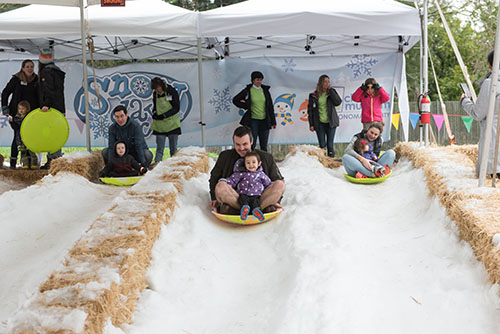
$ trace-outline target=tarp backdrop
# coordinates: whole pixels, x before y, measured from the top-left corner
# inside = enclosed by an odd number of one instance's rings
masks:
[[[374,77],[391,96],[391,100],[382,106],[385,123],[384,140],[389,139],[393,101],[393,91],[401,71],[400,64],[403,53],[390,53],[386,54],[342,56],[292,57],[261,57],[203,61],[203,83],[205,136],[207,146],[232,145],[231,133],[238,124],[243,112],[232,104],[232,97],[250,83],[250,72],[257,70],[264,74],[263,84],[270,85],[277,122],[277,128],[271,131],[270,144],[317,143],[316,134],[310,131],[307,119],[307,95],[314,90],[320,75],[327,74],[344,102],[337,108],[340,118],[340,125],[336,133],[335,142],[348,142],[354,134],[361,129],[360,117],[361,113],[360,104],[351,101],[351,95],[367,77]],[[179,146],[201,145],[200,115],[198,97],[197,62],[181,62],[177,63],[138,63],[105,69],[96,69],[101,105],[99,109],[93,78],[89,78],[91,143],[93,147],[107,145],[107,129],[113,121],[111,111],[116,105],[123,104],[127,106],[130,116],[140,122],[150,147],[155,147],[155,140],[149,128],[151,123],[152,95],[150,80],[157,75],[176,88],[180,96],[181,106],[180,110],[182,134],[179,138]],[[81,62],[57,62],[66,73],[65,93],[66,103],[66,116],[70,125],[70,135],[66,146],[86,146]],[[0,62],[0,87],[5,87],[11,75],[20,70],[20,61]],[[13,134],[5,116],[0,118],[0,146],[10,146]]]

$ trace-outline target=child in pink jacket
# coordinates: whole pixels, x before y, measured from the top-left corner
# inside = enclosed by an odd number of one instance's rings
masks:
[[[361,103],[362,111],[361,121],[363,125],[364,130],[368,129],[373,122],[383,122],[381,105],[389,101],[390,97],[388,93],[378,84],[374,78],[368,78],[352,95],[352,101]]]

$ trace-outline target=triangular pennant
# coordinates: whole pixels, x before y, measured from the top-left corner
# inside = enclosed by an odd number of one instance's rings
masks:
[[[469,134],[473,120],[473,118],[469,116],[462,116],[462,119],[465,126]]]
[[[444,118],[444,115],[440,114],[432,114],[435,123],[437,127],[438,132],[439,132],[442,126]]]
[[[399,113],[395,113],[393,114],[392,115],[392,125],[395,127],[396,131],[398,130],[399,126],[400,115]]]
[[[413,128],[414,129],[415,129],[417,124],[420,117],[421,116],[417,113],[410,113],[409,116],[410,122]]]

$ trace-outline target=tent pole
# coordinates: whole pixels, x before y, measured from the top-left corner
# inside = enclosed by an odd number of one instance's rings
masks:
[[[489,97],[487,120],[482,152],[483,152],[480,163],[480,169],[478,186],[481,187],[485,185],[486,174],[490,148],[490,142],[492,134],[493,122],[495,106],[495,102],[497,89],[497,84],[499,72],[500,56],[500,44],[499,40],[500,36],[500,7],[497,14],[497,25],[493,61]]]
[[[428,0],[423,0],[423,35],[422,37],[423,41],[422,60],[423,82],[423,90],[422,94],[427,94],[428,90],[428,25]],[[424,124],[424,141],[426,147],[429,143],[429,124]]]
[[[200,121],[199,123],[201,127],[202,147],[204,148],[206,147],[204,129],[205,125],[203,117],[203,77],[202,72],[203,70],[202,65],[201,44],[201,38],[197,36],[197,50],[198,56],[197,54],[198,69],[199,91],[200,114]]]
[[[81,37],[82,58],[83,72],[83,77],[84,99],[85,112],[86,138],[87,149],[90,153],[91,151],[90,132],[90,128],[89,124],[90,122],[88,102],[89,98],[88,91],[88,82],[86,46],[86,42],[85,24],[86,22],[84,12],[84,0],[80,0],[80,15]]]

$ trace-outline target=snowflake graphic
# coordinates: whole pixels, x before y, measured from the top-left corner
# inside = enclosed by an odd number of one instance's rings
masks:
[[[222,111],[229,112],[230,112],[230,108],[232,101],[229,90],[229,87],[226,87],[226,88],[222,90],[214,89],[214,94],[212,98],[207,102],[215,106],[215,112],[218,113]]]
[[[91,107],[95,108],[93,109],[98,109],[99,105],[98,106],[98,101],[96,97],[93,97],[90,102]]]
[[[213,71],[213,75],[214,79],[219,80],[222,78],[222,73],[221,69],[216,69]]]
[[[379,61],[377,60],[372,58],[368,55],[365,54],[361,55],[357,55],[353,56],[350,62],[346,64],[346,67],[351,68],[353,71],[354,78],[356,78],[361,75],[365,74],[371,77],[372,73],[371,69],[373,65],[374,65]]]
[[[145,98],[150,96],[151,95],[150,82],[149,78],[148,78],[144,76],[137,76],[132,79],[131,84],[133,92],[142,98]]]
[[[284,59],[284,64],[280,67],[284,68],[284,71],[287,72],[294,72],[294,69],[292,68],[296,67],[296,65],[293,58],[289,59]]]
[[[0,118],[0,128],[3,128],[7,126],[8,124],[8,117],[6,116],[4,116]]]
[[[108,136],[108,132],[109,126],[113,123],[108,119],[110,118],[102,115],[100,115],[92,114],[90,118],[90,128],[94,135],[94,139],[96,139],[100,137],[107,138]]]

